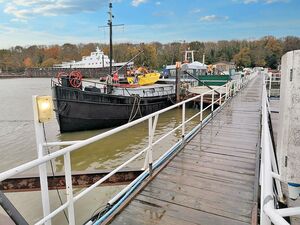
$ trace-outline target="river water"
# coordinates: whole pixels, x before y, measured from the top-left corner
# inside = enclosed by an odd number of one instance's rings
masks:
[[[18,79],[4,79],[0,80],[0,100],[1,104],[0,117],[0,153],[1,157],[0,172],[4,171],[29,161],[37,157],[33,122],[32,95],[51,95],[51,80],[48,78],[20,78]],[[147,122],[145,122],[85,147],[76,151],[71,154],[72,170],[77,171],[108,170],[116,167],[146,147],[148,143],[148,131]],[[103,205],[116,193],[124,186],[114,186],[112,187],[100,187],[79,201],[75,206],[76,218],[77,224],[81,224],[93,214],[93,212]],[[8,193],[7,195],[30,224],[42,217],[42,213],[40,197],[40,192],[28,192],[24,193]],[[58,125],[55,119],[45,124],[46,132],[46,136],[48,141],[82,140],[107,131],[108,129],[60,134]],[[181,120],[181,109],[175,109],[160,115],[154,139],[156,140],[165,133],[179,125]],[[181,136],[180,130],[171,135],[162,143],[154,147],[154,158],[157,158],[175,143]],[[60,205],[56,191],[50,191],[51,203],[52,211]],[[63,171],[63,158],[57,158],[53,162],[55,172]],[[61,212],[54,220],[52,224],[66,224],[66,220]],[[143,157],[128,166],[132,168],[141,168],[143,164]],[[0,225],[6,224],[4,213],[0,209]],[[197,109],[187,109],[187,118],[197,113]],[[186,127],[189,131],[200,119],[196,118]],[[63,199],[65,202],[65,195],[64,191],[60,191]],[[56,151],[56,148],[49,148],[50,152]],[[26,173],[36,173],[36,170],[32,170]],[[73,193],[78,193],[80,189],[75,189]]]

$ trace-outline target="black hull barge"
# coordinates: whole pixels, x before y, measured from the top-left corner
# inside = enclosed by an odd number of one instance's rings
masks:
[[[108,128],[121,125],[169,106],[174,102],[175,94],[174,85],[166,85],[156,84],[149,86],[142,86],[133,88],[127,87],[128,88],[112,86],[108,90],[105,86],[97,87],[98,83],[94,83],[83,88],[82,85],[76,89],[70,85],[68,81],[58,83],[52,80],[52,89],[54,105],[57,119],[61,132],[69,132]]]

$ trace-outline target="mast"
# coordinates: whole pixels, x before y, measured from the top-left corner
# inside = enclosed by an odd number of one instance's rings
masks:
[[[113,51],[112,34],[112,28],[116,26],[124,26],[124,24],[114,24],[113,26],[112,20],[114,17],[114,15],[112,13],[112,0],[110,0],[109,5],[109,12],[108,10],[109,17],[108,22],[106,26],[99,26],[99,28],[109,28],[109,34],[110,38],[109,43],[109,60],[110,58],[109,71],[110,75],[112,75],[112,67],[113,55]]]
[[[109,30],[110,40],[109,44],[110,50],[110,63],[109,72],[111,76],[112,74],[112,66],[113,52],[112,37],[112,20],[114,16],[112,14],[112,2],[110,2],[109,5],[109,18],[108,22]]]

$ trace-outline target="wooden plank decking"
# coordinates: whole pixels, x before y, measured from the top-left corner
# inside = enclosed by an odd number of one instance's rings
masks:
[[[256,202],[257,170],[256,166],[260,141],[261,82],[262,78],[258,77],[248,83],[247,87],[231,100],[174,158],[113,220],[110,224],[119,225],[144,225],[149,224],[172,225],[192,225],[196,224],[200,225],[236,225],[251,224],[252,210]]]

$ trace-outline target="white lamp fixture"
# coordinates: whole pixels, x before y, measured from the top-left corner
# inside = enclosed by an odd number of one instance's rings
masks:
[[[53,118],[53,104],[52,97],[50,96],[37,96],[36,99],[38,114],[38,119],[40,123],[44,123],[47,122]]]

